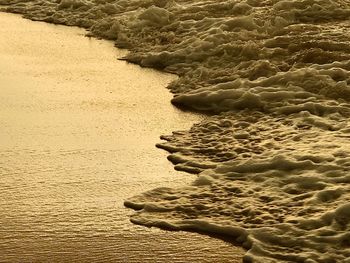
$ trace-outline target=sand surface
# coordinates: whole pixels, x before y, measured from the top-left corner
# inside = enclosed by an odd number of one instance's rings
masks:
[[[181,112],[169,104],[171,96],[164,87],[175,77],[125,63],[115,58],[125,55],[125,51],[117,50],[112,43],[84,37],[85,32],[77,28],[71,28],[26,20],[16,15],[0,13],[0,139],[0,189],[2,197],[0,201],[0,262],[7,262],[240,262],[243,250],[220,240],[196,234],[181,232],[168,232],[153,228],[139,227],[129,222],[130,211],[123,207],[123,201],[128,197],[156,187],[165,186],[176,187],[190,183],[194,177],[174,171],[172,165],[166,159],[167,154],[155,147],[160,134],[167,134],[174,130],[188,129],[193,122],[200,120],[202,116]]]

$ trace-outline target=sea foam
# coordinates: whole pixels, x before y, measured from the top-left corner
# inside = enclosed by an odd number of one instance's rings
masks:
[[[350,126],[348,121],[350,113],[350,36],[349,32],[350,2],[345,0],[277,0],[207,1],[123,0],[0,0],[6,11],[24,14],[27,18],[55,23],[85,27],[95,36],[114,40],[117,46],[131,51],[124,59],[148,67],[153,67],[178,74],[180,78],[169,86],[174,95],[172,103],[196,110],[211,112],[211,116],[188,131],[175,132],[171,135],[161,137],[165,141],[157,146],[171,152],[168,158],[174,163],[176,169],[198,174],[197,180],[191,185],[182,189],[158,188],[125,201],[125,205],[138,210],[131,219],[134,223],[178,230],[193,230],[228,236],[240,243],[246,248],[245,262],[350,262]]]

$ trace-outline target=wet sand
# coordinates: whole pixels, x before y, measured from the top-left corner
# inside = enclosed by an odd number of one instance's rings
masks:
[[[0,189],[2,196],[0,203],[0,262],[7,262],[241,262],[243,250],[223,241],[198,234],[182,232],[168,232],[153,228],[146,228],[134,225],[129,222],[130,211],[122,206],[126,198],[153,188],[163,186],[177,187],[191,182],[195,176],[175,172],[172,165],[166,159],[166,153],[154,147],[161,134],[168,134],[175,130],[188,129],[192,123],[199,120],[201,116],[179,111],[169,103],[171,96],[164,87],[176,77],[125,63],[116,59],[124,55],[125,51],[115,49],[112,43],[84,37],[85,32],[80,29],[53,25],[25,20],[16,15],[0,13],[0,125]]]

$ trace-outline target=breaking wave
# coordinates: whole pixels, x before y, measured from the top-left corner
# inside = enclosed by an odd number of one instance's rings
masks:
[[[244,262],[325,262],[350,262],[350,67],[350,1],[346,0],[228,0],[224,1],[210,0],[195,1],[184,0],[0,0],[4,11],[24,14],[27,18],[54,23],[79,26],[89,29],[91,35],[114,40],[117,46],[131,50],[124,60],[178,74],[180,78],[169,86],[174,95],[172,102],[177,105],[211,113],[210,117],[186,131],[180,131],[161,138],[165,141],[157,146],[170,152],[169,158],[175,165],[176,169],[199,174],[192,186],[180,189],[158,188],[126,200],[124,205],[138,210],[131,219],[134,223],[180,230],[194,230],[228,236],[247,248]]]

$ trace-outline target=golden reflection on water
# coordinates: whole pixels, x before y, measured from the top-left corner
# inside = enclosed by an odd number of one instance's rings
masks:
[[[86,38],[82,30],[23,20],[16,16],[0,13],[0,132],[0,233],[0,261],[70,262],[74,261],[155,262],[167,262],[170,253],[174,261],[183,262],[184,257],[201,262],[210,262],[210,256],[216,257],[215,251],[205,258],[199,250],[207,240],[214,250],[228,251],[232,248],[223,242],[191,234],[171,233],[164,236],[160,230],[139,227],[129,224],[129,211],[123,207],[123,199],[155,187],[183,185],[194,178],[175,173],[172,166],[166,159],[166,153],[154,148],[161,134],[167,134],[174,130],[189,128],[192,122],[200,120],[200,116],[181,112],[172,107],[169,102],[171,96],[164,87],[176,77],[126,64],[115,59],[126,53],[114,48],[112,43]],[[232,260],[232,255],[220,253],[222,260]],[[178,254],[185,247],[188,252]],[[168,241],[160,245],[162,239]],[[204,243],[195,245],[200,240]]]

